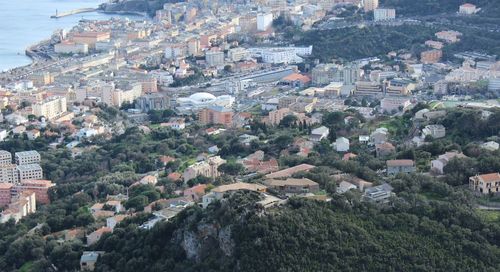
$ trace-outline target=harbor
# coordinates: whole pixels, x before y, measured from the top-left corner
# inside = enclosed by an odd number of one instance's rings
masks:
[[[76,9],[64,12],[58,12],[58,10],[56,10],[56,13],[49,18],[57,19],[60,18],[77,14],[92,12],[94,12],[98,10],[97,8],[79,8],[81,9]]]

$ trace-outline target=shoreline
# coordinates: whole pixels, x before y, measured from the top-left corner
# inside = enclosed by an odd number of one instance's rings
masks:
[[[1,70],[0,73],[0,79],[7,74],[15,74],[17,71],[26,69],[36,64],[41,61],[49,61],[53,59],[45,57],[39,55],[39,53],[35,52],[36,49],[41,47],[51,45],[51,38],[48,38],[37,42],[26,47],[24,51],[24,55],[31,60],[31,63],[24,65],[17,66],[9,69]],[[138,16],[150,19],[150,17],[147,13],[143,12],[125,11],[106,11],[100,6],[94,10],[94,12],[109,15],[115,14],[120,16],[124,16],[129,15]],[[73,16],[77,14],[68,15],[68,16]],[[49,18],[52,19],[59,19],[57,18]]]

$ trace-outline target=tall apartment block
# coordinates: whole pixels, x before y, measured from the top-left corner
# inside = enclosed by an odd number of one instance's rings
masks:
[[[36,151],[32,150],[30,151],[16,152],[15,155],[15,162],[17,165],[36,164],[40,163],[41,161],[41,157],[39,153]]]
[[[12,156],[10,152],[4,150],[0,150],[0,165],[8,165],[12,164]]]

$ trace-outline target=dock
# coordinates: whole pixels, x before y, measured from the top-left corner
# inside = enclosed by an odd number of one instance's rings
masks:
[[[51,16],[50,18],[55,18],[55,19],[64,17],[77,14],[83,13],[94,12],[98,10],[97,8],[82,8],[80,9],[76,9],[59,13],[56,9],[56,14]]]

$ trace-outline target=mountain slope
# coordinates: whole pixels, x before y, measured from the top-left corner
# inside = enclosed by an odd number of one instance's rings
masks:
[[[289,204],[265,212],[253,204],[258,197],[252,194],[240,193],[206,210],[192,208],[182,213],[175,222],[160,224],[151,231],[140,231],[132,224],[118,229],[111,235],[101,240],[96,249],[107,251],[98,264],[97,271],[393,271],[498,271],[500,266],[496,260],[500,257],[499,243],[500,233],[498,227],[486,226],[466,207],[442,202],[416,201],[413,206],[404,201],[396,201],[393,208],[380,208],[339,197],[334,203],[322,203],[309,200],[292,199]]]

